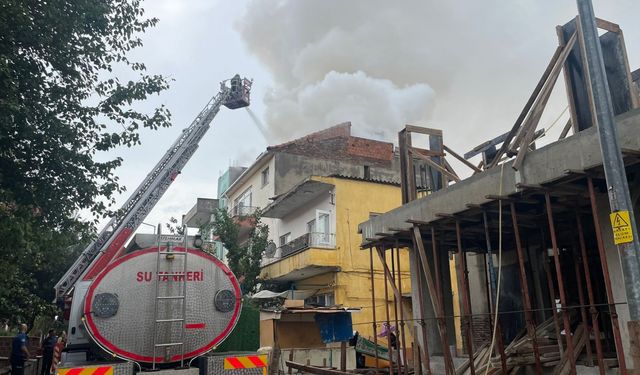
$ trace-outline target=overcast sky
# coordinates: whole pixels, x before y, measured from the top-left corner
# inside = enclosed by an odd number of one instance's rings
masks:
[[[270,130],[266,140],[244,109],[232,111],[223,107],[195,155],[145,221],[154,225],[174,217],[179,218],[194,205],[197,197],[216,197],[217,177],[230,165],[249,165],[266,147],[344,121],[352,121],[355,135],[397,142],[394,135],[407,123],[444,129],[444,143],[461,153],[508,130],[524,105],[557,45],[555,26],[566,22],[576,15],[575,1],[528,0],[444,1],[320,0],[264,0],[242,1],[186,0],[155,0],[142,3],[148,15],[159,18],[159,24],[143,36],[144,46],[133,53],[134,57],[144,62],[150,73],[160,73],[172,78],[171,89],[140,107],[148,110],[161,103],[171,109],[173,128],[142,132],[142,145],[131,149],[119,149],[101,157],[123,156],[123,166],[116,171],[128,190],[118,201],[123,202],[142,180],[170,145],[219,88],[219,82],[237,73],[254,79],[251,108]],[[640,2],[636,0],[599,0],[594,5],[597,16],[618,23],[623,28],[632,71],[640,67]],[[546,128],[562,113],[566,105],[564,83],[560,81],[540,125]],[[559,132],[568,114],[564,113],[551,133]],[[151,227],[141,226],[139,232],[151,232]]]

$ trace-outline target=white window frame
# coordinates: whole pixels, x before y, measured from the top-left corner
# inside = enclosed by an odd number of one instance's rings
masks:
[[[331,212],[324,210],[316,210],[315,226],[316,238],[318,244],[325,245],[330,245],[331,241]],[[326,221],[321,220],[321,216],[322,218],[326,217]]]
[[[280,247],[285,245],[290,242],[291,242],[291,232],[289,232],[279,237],[279,239]]]
[[[335,291],[330,291],[332,292],[318,293],[305,299],[305,303],[309,303],[316,304],[320,306],[328,307],[335,306],[336,303],[335,298]],[[322,303],[319,302],[322,300]]]
[[[242,215],[247,214],[242,211],[243,206],[244,207],[252,207],[252,185],[248,188],[240,195],[234,200],[234,205],[233,210],[235,210],[234,214]],[[248,197],[248,205],[246,201]]]
[[[315,218],[307,222],[307,232],[310,234],[315,233],[316,229],[316,225],[317,223]]]

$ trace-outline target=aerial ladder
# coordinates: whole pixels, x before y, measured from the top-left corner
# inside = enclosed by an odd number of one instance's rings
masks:
[[[55,286],[56,301],[60,304],[70,303],[73,311],[74,288],[81,282],[89,282],[112,261],[124,252],[124,246],[176,178],[197,149],[200,141],[210,127],[211,122],[217,114],[222,106],[232,109],[247,107],[250,103],[251,80],[236,75],[231,79],[221,82],[219,92],[213,96],[188,127],[183,129],[177,140],[173,143],[160,160],[100,233],[93,242],[88,245],[79,257]],[[70,326],[74,323],[70,321]]]

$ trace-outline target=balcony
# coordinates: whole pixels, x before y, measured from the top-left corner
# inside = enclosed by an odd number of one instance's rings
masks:
[[[255,214],[259,208],[259,207],[240,205],[235,205],[231,210],[231,216],[235,218],[236,217],[243,217]]]
[[[277,197],[272,203],[265,207],[261,216],[281,219],[286,216],[289,215],[299,208],[309,204],[320,197],[329,193],[335,186],[331,184],[313,180],[307,180],[297,185],[287,192]]]
[[[248,240],[250,232],[256,223],[255,217],[251,216],[256,213],[259,209],[259,207],[241,205],[237,205],[232,207],[229,213],[234,223],[238,226],[239,230],[238,235],[238,242],[241,244]]]
[[[316,232],[312,233],[307,233],[299,237],[280,247],[280,258],[285,258],[292,255],[309,248],[335,249],[335,234],[329,233],[319,233]]]
[[[211,222],[211,217],[214,212],[219,206],[219,199],[197,198],[196,204],[183,216],[182,222],[190,228],[199,228],[203,225],[207,224]]]
[[[335,234],[323,233],[307,233],[278,248],[270,254],[265,254],[261,266],[261,278],[275,282],[287,282],[301,280],[327,273],[340,271],[335,251],[336,247]]]
[[[332,250],[336,248],[335,234],[331,233],[305,233],[305,234],[281,246],[270,253],[267,252],[263,258],[261,266],[265,267],[271,264],[300,253],[308,249],[312,249],[320,251],[328,250]]]

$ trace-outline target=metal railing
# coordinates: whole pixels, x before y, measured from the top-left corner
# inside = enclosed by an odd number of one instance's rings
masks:
[[[279,248],[280,258],[285,258],[292,255],[309,248],[316,248],[335,249],[335,234],[329,233],[311,232],[313,233],[306,233],[284,245]]]
[[[249,206],[239,205],[235,205],[231,210],[231,216],[233,217],[244,216],[248,216],[254,214],[259,208],[260,207]]]
[[[332,250],[336,248],[336,237],[334,233],[329,233],[314,232],[310,233],[307,233],[279,247],[271,254],[264,256],[261,262],[261,266],[263,267],[276,262],[282,259],[296,254],[310,248],[316,248]]]

